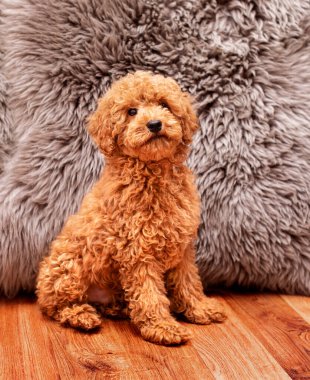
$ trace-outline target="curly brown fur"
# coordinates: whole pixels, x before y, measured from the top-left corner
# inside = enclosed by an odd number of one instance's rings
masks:
[[[61,323],[88,330],[100,326],[100,314],[94,306],[99,305],[102,312],[113,316],[128,314],[145,339],[160,344],[176,344],[186,342],[190,337],[190,333],[172,317],[171,311],[183,314],[190,322],[204,324],[221,321],[225,318],[215,301],[205,296],[194,260],[194,243],[199,222],[199,201],[191,172],[184,164],[192,136],[197,127],[197,120],[188,95],[182,92],[174,80],[143,72],[128,75],[116,82],[100,102],[97,110],[90,120],[89,132],[106,158],[106,166],[100,179],[84,200],[78,213],[70,217],[57,239],[52,243],[50,256],[42,262],[38,278],[38,301],[43,312]],[[149,120],[160,120],[163,128],[155,134],[146,127]],[[138,114],[130,116],[127,111],[134,107]]]

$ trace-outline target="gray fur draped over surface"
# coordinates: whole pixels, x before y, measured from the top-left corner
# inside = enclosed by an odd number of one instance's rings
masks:
[[[287,292],[310,294],[310,4],[309,0],[255,0],[251,1],[181,0],[172,1],[106,0],[0,0],[1,6],[0,149],[0,287],[2,292],[11,296],[21,289],[32,290],[39,262],[48,251],[49,244],[61,228],[68,216],[77,210],[83,197],[99,176],[103,162],[85,131],[85,120],[112,81],[133,70],[150,70],[174,77],[184,89],[195,95],[201,124],[188,162],[197,175],[197,181],[202,200],[202,222],[199,234],[197,259],[205,286],[237,284]]]

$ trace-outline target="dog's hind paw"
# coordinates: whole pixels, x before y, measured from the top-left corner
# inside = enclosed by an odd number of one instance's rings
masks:
[[[68,325],[74,328],[85,330],[91,330],[97,328],[101,325],[101,317],[97,312],[95,308],[90,305],[86,304],[80,305],[74,305],[70,307],[67,307],[60,311],[58,320],[61,324]]]

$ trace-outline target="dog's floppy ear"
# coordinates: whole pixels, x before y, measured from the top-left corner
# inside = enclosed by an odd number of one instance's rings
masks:
[[[185,93],[183,93],[183,109],[182,120],[181,120],[183,128],[183,142],[186,144],[190,144],[192,140],[192,137],[195,131],[198,129],[199,125],[198,119],[193,107],[192,102],[192,100],[189,94]]]
[[[99,102],[97,110],[91,116],[89,120],[87,129],[92,138],[98,146],[104,155],[108,157],[112,156],[115,149],[115,144],[114,139],[112,135],[112,126],[111,121],[110,108],[108,102],[104,97]]]

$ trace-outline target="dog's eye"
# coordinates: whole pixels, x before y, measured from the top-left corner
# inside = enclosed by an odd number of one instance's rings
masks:
[[[133,116],[137,114],[138,110],[135,108],[129,108],[128,110],[128,114],[131,116]]]
[[[161,106],[164,108],[167,108],[168,110],[169,107],[167,103],[165,102],[161,102]]]

